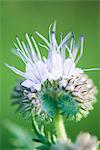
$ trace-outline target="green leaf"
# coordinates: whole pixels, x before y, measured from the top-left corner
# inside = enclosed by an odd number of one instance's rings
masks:
[[[43,145],[36,148],[38,150],[50,150],[50,147],[52,146],[48,145]]]
[[[36,121],[35,120],[34,116],[33,115],[31,116],[33,129],[35,134],[36,138],[33,138],[33,140],[39,142],[43,144],[48,144],[49,146],[50,142],[49,142],[47,137],[44,137],[46,136],[42,134],[39,129]]]
[[[31,133],[27,130],[22,127],[19,126],[9,121],[6,121],[5,123],[5,127],[11,132],[13,136],[10,140],[13,146],[17,148],[23,149],[27,150],[26,149],[34,150],[34,149],[36,146],[32,140],[33,136],[32,133]]]

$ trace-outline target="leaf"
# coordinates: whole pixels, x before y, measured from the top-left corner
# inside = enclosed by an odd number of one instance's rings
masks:
[[[35,120],[34,116],[31,117],[32,121],[32,124],[33,128],[36,138],[33,138],[33,140],[37,141],[43,144],[48,144],[49,146],[50,142],[49,142],[47,137],[44,136],[46,135],[43,135],[39,129],[36,121]]]
[[[52,146],[48,145],[43,145],[36,148],[38,150],[50,150],[50,147]]]
[[[9,121],[6,121],[5,123],[5,127],[11,132],[13,136],[11,140],[13,146],[17,148],[24,149],[28,149],[33,150],[35,147],[36,146],[32,140],[33,136],[31,133],[22,127],[19,126]]]

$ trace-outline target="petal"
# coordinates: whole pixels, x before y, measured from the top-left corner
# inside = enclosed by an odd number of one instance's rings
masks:
[[[44,62],[40,60],[40,61],[37,62],[36,65],[41,78],[41,80],[42,82],[46,80],[48,76],[48,73],[47,66]]]
[[[60,54],[61,53],[53,52],[52,51],[52,55],[51,58],[52,56],[50,63],[49,61],[49,65],[51,65],[51,70],[54,70],[60,73],[61,75],[62,71],[62,58]]]
[[[41,84],[35,84],[34,86],[34,90],[35,89],[38,91],[42,90],[41,89]]]
[[[65,76],[66,76],[67,78],[68,74],[70,74],[70,70],[71,72],[75,67],[74,61],[71,59],[69,58],[65,60],[63,69],[64,75]]]
[[[23,86],[29,88],[33,86],[34,86],[34,82],[33,82],[30,80],[26,80],[20,84]]]
[[[35,64],[33,64],[33,66],[29,63],[27,63],[26,68],[26,73],[25,74],[26,78],[31,80],[35,82],[35,83],[39,82],[39,78],[40,78],[37,70]]]
[[[69,77],[73,75],[76,76],[77,76],[81,73],[83,73],[83,70],[79,68],[75,68],[77,67],[73,68],[72,68],[69,73],[68,75]]]

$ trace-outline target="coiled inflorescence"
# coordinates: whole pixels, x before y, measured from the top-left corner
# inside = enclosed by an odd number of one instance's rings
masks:
[[[20,104],[19,108],[23,113],[27,112],[34,113],[34,116],[41,117],[41,119],[53,119],[57,111],[58,111],[64,116],[68,118],[75,118],[79,121],[82,116],[86,117],[90,110],[94,108],[92,106],[96,99],[95,96],[96,92],[96,88],[93,83],[91,79],[85,74],[85,70],[77,67],[76,66],[81,57],[83,53],[83,43],[84,39],[83,34],[79,39],[78,43],[75,43],[75,39],[72,31],[66,35],[64,39],[61,38],[61,42],[58,46],[55,35],[56,27],[56,23],[53,24],[52,33],[50,27],[49,35],[50,43],[47,39],[37,32],[36,32],[39,37],[47,44],[45,45],[39,45],[47,49],[48,53],[48,57],[41,56],[38,46],[32,35],[31,39],[26,33],[27,45],[22,41],[21,43],[18,37],[16,38],[19,45],[15,44],[17,54],[22,60],[25,64],[26,68],[24,73],[14,67],[7,65],[9,68],[19,75],[26,79],[19,84],[14,90],[13,96],[15,100],[14,103],[18,103]],[[68,53],[68,58],[66,58],[66,50]],[[68,43],[70,40],[70,46]],[[80,48],[80,53],[78,52]]]

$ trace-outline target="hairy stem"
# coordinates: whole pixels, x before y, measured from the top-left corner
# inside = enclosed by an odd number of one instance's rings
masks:
[[[64,125],[63,119],[60,113],[58,111],[55,116],[54,122],[56,131],[57,139],[61,141],[60,142],[64,143],[62,142],[68,142],[67,134],[66,133]]]

